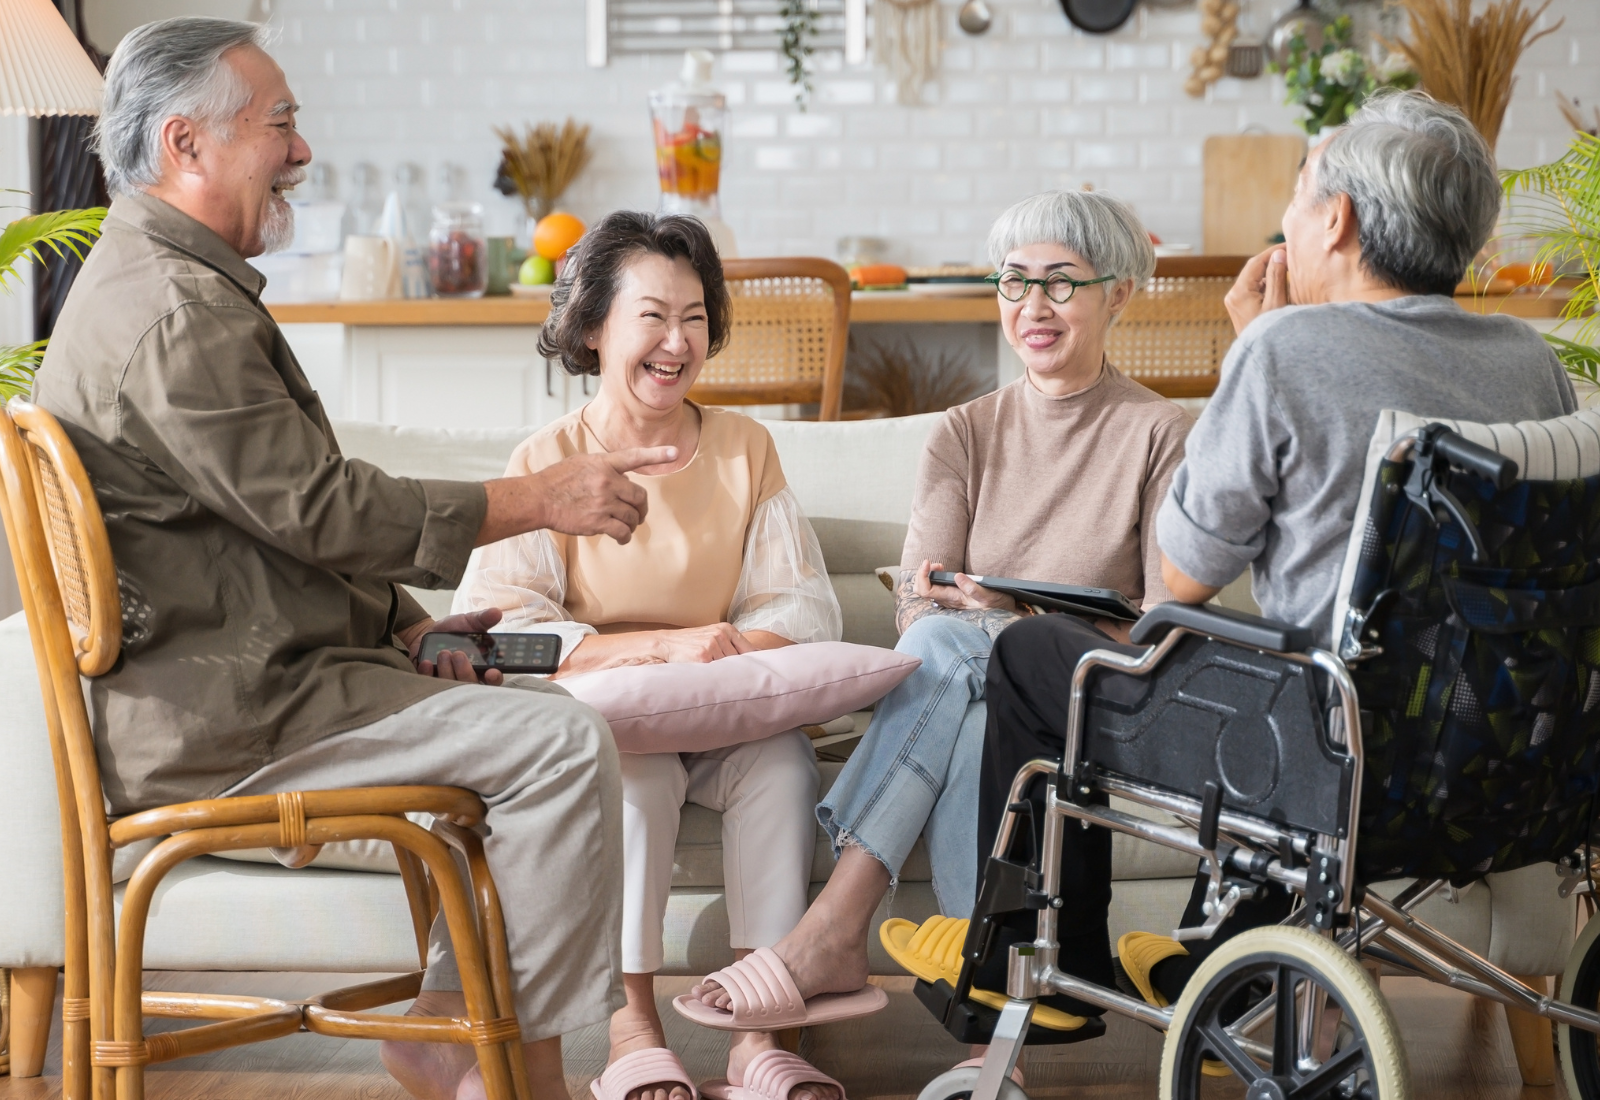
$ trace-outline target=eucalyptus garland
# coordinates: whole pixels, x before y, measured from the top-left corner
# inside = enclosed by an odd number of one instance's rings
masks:
[[[813,42],[817,34],[818,15],[810,0],[782,0],[780,15],[783,21],[781,52],[786,60],[789,82],[796,87],[796,103],[802,111],[806,109],[813,90],[808,62],[814,50]]]

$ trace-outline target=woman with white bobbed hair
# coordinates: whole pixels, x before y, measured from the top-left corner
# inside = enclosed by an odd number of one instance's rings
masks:
[[[978,785],[986,722],[985,675],[991,644],[1003,628],[1035,611],[973,582],[971,575],[991,575],[1114,589],[1145,607],[1172,598],[1162,581],[1153,521],[1182,455],[1191,420],[1182,409],[1121,374],[1105,354],[1110,327],[1155,268],[1150,236],[1128,205],[1103,192],[1058,192],[1038,194],[1011,207],[994,224],[987,243],[1005,336],[1027,369],[1023,378],[948,412],[930,434],[922,459],[897,589],[898,650],[922,658],[921,668],[879,703],[867,733],[817,811],[839,862],[827,885],[796,928],[773,948],[803,997],[857,990],[866,983],[872,917],[920,835],[926,837],[940,910],[958,918],[971,913],[977,884]],[[724,983],[712,974],[697,992],[707,1006],[728,1007]],[[953,570],[955,585],[935,585],[930,573]],[[1126,638],[1118,624],[1101,622],[1108,636]],[[1087,976],[1111,985],[1111,974]]]

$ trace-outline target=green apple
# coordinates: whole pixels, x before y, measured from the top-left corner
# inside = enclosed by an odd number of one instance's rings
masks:
[[[521,285],[547,285],[555,282],[555,269],[551,261],[536,254],[527,257],[520,267],[518,280]]]

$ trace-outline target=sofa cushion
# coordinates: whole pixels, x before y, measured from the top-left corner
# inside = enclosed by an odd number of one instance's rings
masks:
[[[279,867],[200,857],[177,866],[155,891],[147,933],[145,965],[150,969],[187,970],[406,971],[418,968],[416,944],[403,884],[399,876],[309,868],[293,871]],[[123,887],[117,889],[119,911]]]

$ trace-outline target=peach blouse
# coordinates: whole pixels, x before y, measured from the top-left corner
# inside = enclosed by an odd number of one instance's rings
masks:
[[[453,613],[496,607],[504,613],[501,630],[547,629],[562,636],[565,654],[590,633],[729,622],[740,630],[767,630],[795,642],[839,639],[843,622],[816,537],[787,484],[770,434],[754,419],[730,411],[700,406],[702,421],[697,452],[683,469],[660,475],[628,474],[648,493],[648,515],[625,546],[606,536],[573,536],[550,531],[535,531],[475,550],[454,599]],[[575,454],[605,452],[579,409],[549,425],[518,445],[505,476],[528,475]]]

